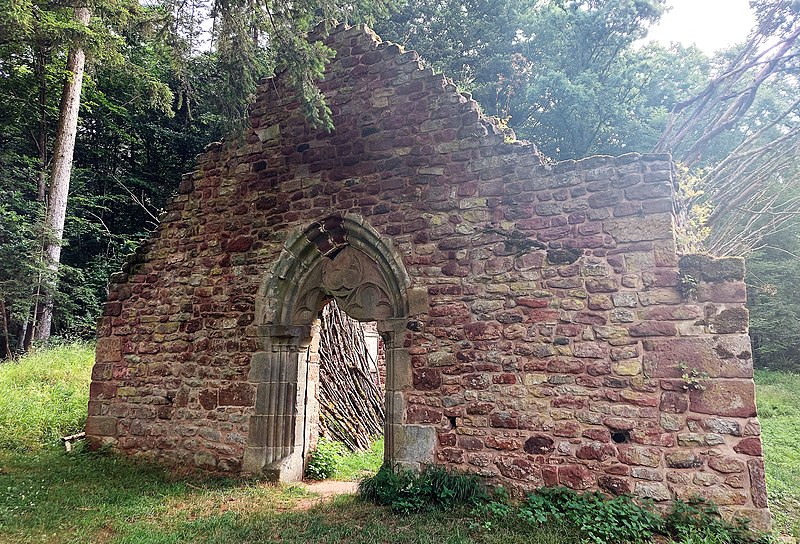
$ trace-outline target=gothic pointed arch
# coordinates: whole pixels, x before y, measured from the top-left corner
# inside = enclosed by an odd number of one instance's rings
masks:
[[[349,316],[360,321],[383,320],[401,318],[408,314],[408,302],[406,291],[411,282],[399,256],[389,242],[359,216],[350,214],[344,216],[332,215],[313,223],[286,243],[272,275],[267,280],[262,298],[269,307],[262,312],[263,324],[294,326],[305,326],[313,321],[325,300],[334,299]]]

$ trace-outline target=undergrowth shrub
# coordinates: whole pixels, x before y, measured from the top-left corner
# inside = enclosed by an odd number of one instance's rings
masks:
[[[490,496],[480,478],[476,475],[452,471],[440,466],[429,466],[419,473],[385,464],[376,474],[361,481],[359,485],[359,496],[363,499],[389,506],[393,511],[405,514],[420,511],[441,508],[450,508],[461,505],[475,505],[489,500]]]
[[[72,434],[82,430],[86,422],[89,387],[94,355],[93,346],[85,344],[71,344],[33,351],[16,361],[0,362],[0,448],[19,450],[32,450],[57,441],[60,436]]]
[[[320,436],[316,449],[311,453],[309,462],[306,469],[306,478],[314,480],[323,480],[331,477],[335,473],[340,459],[343,453],[343,448],[341,444]]]
[[[767,535],[752,531],[745,520],[726,521],[720,515],[716,506],[699,498],[688,502],[676,501],[667,514],[662,516],[650,502],[638,502],[631,496],[609,497],[599,492],[580,493],[564,487],[541,488],[533,492],[520,504],[513,503],[504,488],[499,487],[490,495],[479,477],[431,465],[419,474],[385,464],[375,476],[361,481],[358,492],[362,499],[389,506],[396,512],[404,514],[437,508],[448,508],[461,505],[472,505],[470,528],[487,531],[513,526],[524,532],[559,527],[579,536],[580,542],[599,544],[642,544],[656,541],[680,544],[768,544],[774,541]]]
[[[689,502],[677,501],[663,518],[653,507],[651,502],[637,503],[632,496],[620,496],[609,498],[600,492],[581,493],[563,487],[541,488],[530,495],[518,509],[517,516],[533,526],[554,523],[570,526],[580,533],[583,541],[599,544],[651,542],[656,535],[665,536],[680,544],[768,544],[773,541],[768,535],[755,532],[750,529],[746,520],[725,521],[720,515],[716,506],[700,498],[693,499]]]
[[[581,533],[585,540],[599,544],[611,542],[626,542],[637,543],[649,541],[654,534],[661,532],[663,524],[662,518],[654,511],[651,504],[637,504],[630,496],[619,496],[610,499],[598,492],[580,494],[564,487],[539,488],[529,495],[526,501],[520,506],[518,514],[524,521],[536,525],[554,522],[566,524],[572,526]]]
[[[689,544],[769,544],[773,540],[767,535],[750,530],[748,520],[736,519],[732,522],[726,521],[720,516],[718,508],[713,504],[701,498],[697,497],[685,502],[680,500],[675,502],[670,511],[664,518],[665,528],[665,533],[678,542]]]

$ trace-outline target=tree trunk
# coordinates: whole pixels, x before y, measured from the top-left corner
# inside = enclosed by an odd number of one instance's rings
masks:
[[[53,295],[56,287],[57,275],[60,263],[61,249],[76,136],[85,60],[85,53],[81,45],[74,45],[69,52],[67,62],[67,75],[63,90],[59,111],[59,121],[55,137],[50,184],[48,192],[47,208],[44,225],[47,237],[44,246],[44,252],[49,274],[44,291],[44,300],[36,327],[36,340],[46,341],[50,338],[53,312]],[[89,25],[90,11],[88,7],[75,7],[74,12],[74,19],[84,25]]]
[[[0,299],[0,313],[2,313],[2,320],[4,343],[4,351],[3,358],[11,358],[12,353],[10,345],[9,334],[9,330],[7,316],[7,311],[6,306],[4,300]]]

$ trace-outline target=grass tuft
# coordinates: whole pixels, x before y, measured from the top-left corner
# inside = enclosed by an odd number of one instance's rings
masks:
[[[81,431],[86,421],[89,386],[94,354],[93,346],[86,344],[73,344],[38,350],[24,356],[17,361],[0,362],[0,448],[15,450],[34,450],[57,441],[59,437]]]

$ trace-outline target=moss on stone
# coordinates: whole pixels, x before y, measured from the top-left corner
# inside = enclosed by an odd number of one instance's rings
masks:
[[[566,249],[551,249],[547,250],[547,259],[550,264],[572,264],[578,260],[583,254],[583,250],[574,248],[570,248]]]

